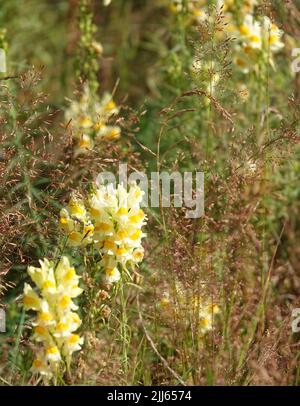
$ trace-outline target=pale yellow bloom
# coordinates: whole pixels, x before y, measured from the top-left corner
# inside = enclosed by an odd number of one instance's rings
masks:
[[[283,32],[266,16],[261,19],[255,19],[253,15],[249,14],[246,14],[243,23],[238,27],[237,34],[238,42],[236,49],[234,61],[237,67],[244,73],[248,73],[256,67],[259,59],[263,56],[268,57],[271,65],[273,65],[273,54],[280,50],[285,46],[281,40]]]
[[[68,237],[68,241],[71,246],[85,246],[91,243],[94,230],[94,226],[89,219],[89,216],[87,211],[82,200],[74,196],[73,196],[70,201],[68,205],[60,211],[60,218],[59,222],[60,226],[63,231]]]
[[[25,309],[31,309],[37,311],[37,316],[33,324],[33,339],[40,344],[39,351],[32,365],[32,371],[40,374],[50,379],[56,373],[58,365],[60,365],[62,358],[66,359],[67,363],[71,362],[72,353],[80,349],[83,341],[78,335],[73,332],[77,330],[81,323],[79,316],[73,311],[79,309],[72,300],[81,294],[82,290],[79,286],[79,277],[76,273],[75,269],[71,266],[67,257],[62,257],[60,261],[56,265],[46,259],[40,262],[40,268],[30,266],[28,269],[29,274],[39,290],[39,295],[26,283],[24,287],[24,297],[23,301]],[[73,207],[74,212],[80,216],[84,216],[83,207],[80,211]]]
[[[41,352],[39,352],[36,357],[33,361],[32,365],[31,370],[33,373],[37,373],[41,375],[47,379],[50,379],[53,375],[51,368],[48,363],[45,356],[46,355]]]
[[[141,249],[141,240],[146,236],[142,231],[142,227],[145,223],[145,215],[140,206],[143,197],[143,193],[137,185],[134,184],[130,186],[128,193],[122,185],[118,185],[116,189],[111,185],[105,186],[100,186],[89,198],[90,214],[95,227],[94,238],[98,248],[103,254],[113,257],[116,262],[124,265],[128,262],[136,264],[142,260],[143,252]]]
[[[141,207],[144,192],[138,187],[136,183],[132,183],[128,190],[121,185],[115,187],[111,184],[94,187],[92,193],[91,191],[84,206],[82,200],[73,198],[67,207],[61,210],[61,216],[60,221],[61,227],[68,236],[68,241],[71,246],[88,246],[93,243],[94,248],[99,251],[102,258],[100,262],[101,268],[105,272],[104,279],[109,283],[116,283],[120,278],[119,269],[129,266],[135,267],[143,260],[144,254],[144,250],[142,246],[142,240],[146,235],[143,231],[143,227],[146,223],[146,216]],[[77,291],[77,285],[72,291],[64,281],[64,292],[68,293],[71,298]],[[59,303],[59,308],[63,308],[63,303]]]
[[[119,281],[120,279],[120,273],[116,266],[113,268],[106,268],[105,271],[105,281],[108,283],[115,283]]]
[[[250,14],[252,14],[256,5],[258,4],[257,0],[244,0],[241,2],[241,6],[239,10],[239,11],[241,15]],[[222,8],[224,12],[229,13],[234,12],[236,7],[235,0],[218,0],[217,2],[217,6],[220,11],[222,5],[224,7]]]
[[[72,334],[68,336],[64,343],[64,347],[63,352],[69,355],[69,356],[73,354],[75,351],[79,351],[80,350],[83,343],[83,338],[76,334]]]
[[[261,49],[262,47],[262,31],[261,24],[257,21],[254,19],[253,15],[249,14],[247,14],[244,19],[243,23],[239,26],[239,30],[241,38],[244,42],[244,45],[249,47],[253,49]]]
[[[121,131],[120,127],[116,126],[104,126],[99,130],[97,134],[97,138],[104,138],[108,140],[115,140],[121,137]]]
[[[208,17],[207,11],[205,5],[206,7],[206,0],[187,0],[186,5],[187,3],[187,7],[186,10],[191,18],[192,21],[201,22],[207,19]],[[180,13],[184,11],[184,5],[183,0],[170,0],[170,3],[169,8],[171,12],[176,14]]]
[[[270,48],[271,52],[276,52],[280,50],[284,47],[284,43],[281,40],[283,33],[283,31],[278,28],[269,18],[265,16],[263,19],[263,31],[266,42]]]
[[[112,95],[107,92],[103,95],[101,99],[97,96],[92,94],[88,85],[89,84],[85,84],[82,95],[79,101],[71,101],[69,107],[65,113],[65,117],[70,129],[72,129],[72,134],[76,140],[75,155],[83,153],[94,148],[96,142],[98,142],[104,139],[111,141],[118,139],[121,135],[121,131],[120,127],[110,125],[113,116],[117,115],[120,112],[118,107],[113,99]],[[93,43],[93,46],[100,54],[103,50],[98,46],[102,44]]]
[[[24,288],[24,293],[23,302],[24,308],[28,310],[32,310],[39,311],[41,308],[41,301],[40,297],[36,294],[29,284],[25,283]]]
[[[176,281],[175,285],[176,287],[174,291],[165,291],[162,296],[159,305],[162,311],[162,316],[171,316],[172,320],[174,315],[184,324],[187,325],[192,319],[198,329],[198,333],[200,340],[209,331],[213,329],[215,316],[220,312],[219,306],[208,297],[199,293],[195,293],[188,288],[184,288],[182,284]]]
[[[59,350],[57,346],[55,345],[51,346],[49,346],[46,350],[46,357],[48,361],[57,362],[59,362],[61,359],[61,355]]]
[[[94,145],[94,141],[93,140],[90,136],[86,134],[82,134],[79,140],[78,139],[77,148],[81,149],[80,150],[84,149],[85,150],[89,150],[93,149]]]

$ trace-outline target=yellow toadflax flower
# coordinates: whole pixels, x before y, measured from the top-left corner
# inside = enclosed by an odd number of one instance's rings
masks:
[[[253,15],[249,14],[247,14],[244,19],[243,23],[239,26],[239,30],[240,36],[243,42],[244,42],[244,46],[250,47],[252,49],[261,49],[262,47],[262,33],[261,24],[257,21],[254,19]]]
[[[170,3],[169,8],[172,13],[177,14],[182,13],[180,12],[186,11],[191,19],[191,22],[200,22],[206,20],[208,17],[208,15],[205,7],[207,2],[206,0],[187,0],[186,3],[187,8],[184,8],[184,4],[183,0],[171,0]]]
[[[65,111],[65,116],[68,126],[72,130],[72,134],[76,141],[76,145],[75,154],[79,154],[88,150],[93,149],[95,143],[104,139],[110,141],[118,139],[121,134],[121,129],[117,126],[111,126],[109,123],[113,117],[119,113],[119,109],[113,99],[112,95],[105,92],[101,100],[96,96],[91,94],[88,84],[85,84],[82,95],[79,101],[70,101],[70,107]]]
[[[253,69],[255,69],[260,58],[264,57],[269,59],[269,64],[274,65],[273,58],[273,54],[281,50],[284,46],[284,44],[281,40],[283,33],[269,18],[265,16],[261,19],[256,20],[253,15],[247,14],[244,18],[243,23],[239,25],[237,32],[238,43],[237,43],[234,61],[238,68],[244,73],[248,73]]]
[[[257,0],[243,0],[238,10],[239,10],[239,15],[244,16],[242,15],[248,14],[252,14],[256,5],[258,4]],[[222,10],[227,13],[235,12],[237,8],[236,5],[236,1],[234,0],[218,0],[217,3],[217,8],[220,10],[222,6]]]
[[[71,266],[67,257],[62,257],[56,266],[51,262],[46,259],[40,262],[40,269],[29,265],[28,272],[32,280],[35,284],[39,293],[36,293],[29,284],[25,284],[23,303],[25,309],[37,311],[37,315],[33,324],[34,329],[33,338],[39,345],[36,358],[34,359],[31,370],[35,373],[39,373],[49,379],[54,376],[62,365],[63,358],[69,367],[73,352],[80,350],[83,340],[75,332],[81,324],[81,320],[75,312],[78,308],[72,300],[81,294],[82,290],[79,286],[79,277],[76,273],[75,269]]]
[[[105,281],[109,284],[118,282],[120,278],[120,273],[117,267],[112,268],[106,267],[105,272]]]
[[[208,298],[204,295],[194,292],[187,288],[184,288],[179,282],[175,282],[176,287],[173,292],[165,291],[160,301],[159,306],[162,316],[170,317],[173,321],[175,315],[176,319],[184,324],[192,322],[197,328],[199,340],[203,338],[207,332],[213,329],[215,316],[220,312],[219,308],[216,303],[213,302],[211,298]]]
[[[60,227],[67,236],[69,245],[74,246],[85,246],[91,243],[94,231],[94,227],[89,218],[88,214],[84,205],[83,201],[75,196],[73,196],[70,201],[68,205],[60,211],[60,217],[59,221]]]
[[[140,206],[143,198],[143,192],[134,182],[130,187],[128,191],[120,184],[116,189],[111,183],[105,186],[101,185],[93,190],[89,195],[85,207],[82,200],[73,197],[67,207],[62,209],[60,215],[60,224],[62,229],[68,236],[68,243],[73,246],[79,246],[83,247],[93,243],[95,248],[100,252],[102,258],[100,262],[101,269],[104,269],[104,279],[109,284],[116,283],[120,278],[120,270],[129,266],[134,267],[142,261],[144,256],[144,250],[142,246],[142,240],[146,235],[141,228],[146,224],[146,215]]]
[[[93,238],[96,246],[103,256],[101,263],[105,270],[106,274],[106,279],[111,282],[115,282],[119,279],[118,266],[124,267],[128,264],[134,266],[142,261],[144,252],[141,243],[146,234],[141,231],[146,222],[146,215],[140,207],[143,197],[143,193],[139,187],[134,183],[130,187],[128,192],[121,184],[115,189],[111,184],[107,186],[102,185],[94,192],[89,197],[89,208],[90,216],[95,227]]]
[[[283,48],[284,44],[281,40],[283,33],[283,31],[278,28],[269,18],[265,16],[263,19],[263,29],[264,37],[268,48],[269,46],[272,53],[273,52],[277,52]]]

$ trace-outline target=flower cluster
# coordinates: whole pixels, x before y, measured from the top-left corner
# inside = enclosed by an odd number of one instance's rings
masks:
[[[104,94],[101,100],[92,96],[88,85],[86,84],[83,89],[83,93],[79,101],[72,101],[65,114],[66,120],[72,130],[73,135],[77,142],[76,147],[76,152],[80,153],[93,148],[96,142],[98,142],[103,139],[110,140],[115,140],[119,138],[121,134],[121,130],[120,127],[113,125],[109,125],[109,122],[114,115],[118,114],[119,110],[109,92]]]
[[[171,0],[170,5],[170,11],[176,14],[186,11],[187,11],[188,14],[192,21],[198,22],[202,21],[206,19],[208,15],[206,9],[205,10],[206,0],[189,0],[187,3],[187,7],[185,11],[184,6],[184,4],[183,0]]]
[[[170,0],[170,10],[174,13],[180,13],[185,11],[193,18],[195,22],[203,21],[209,17],[208,0],[188,0],[184,3],[188,6],[185,9],[183,0]],[[215,4],[218,11],[235,14],[238,9],[239,17],[249,13],[253,13],[254,9],[257,4],[257,0],[243,0],[238,8],[236,5],[235,0],[216,0]]]
[[[72,196],[67,206],[61,210],[60,215],[60,220],[59,220],[61,229],[63,230],[68,237],[69,245],[74,246],[85,246],[91,243],[94,230],[94,227],[90,219],[86,209],[83,201],[75,196]]]
[[[252,70],[256,69],[258,61],[263,57],[268,60],[271,65],[274,66],[273,55],[284,47],[284,43],[282,41],[283,31],[278,28],[267,16],[259,17],[255,17],[255,8],[257,5],[257,0],[244,0],[237,8],[235,0],[216,0],[217,10],[225,15],[226,26],[224,24],[224,30],[227,34],[236,39],[236,43],[234,51],[234,63],[242,73],[248,73]],[[187,13],[191,16],[194,23],[199,23],[205,20],[210,20],[210,15],[206,0],[189,0],[187,3]],[[171,11],[179,13],[184,11],[184,4],[182,0],[175,0],[171,2]],[[222,30],[216,34],[221,35]]]
[[[223,11],[228,12],[234,14],[238,9],[239,16],[243,16],[247,14],[252,14],[254,11],[255,6],[258,4],[258,0],[244,0],[240,2],[239,7],[237,7],[236,2],[236,0],[218,0],[217,2],[217,6],[219,10],[222,8]]]
[[[134,266],[143,260],[144,250],[142,246],[142,238],[146,236],[141,229],[146,222],[146,215],[140,207],[143,197],[143,193],[139,187],[135,183],[130,186],[128,193],[122,184],[119,184],[117,188],[110,184],[106,186],[102,185],[92,191],[87,198],[85,206],[81,200],[73,198],[67,207],[61,210],[60,217],[60,223],[63,230],[66,234],[71,245],[84,246],[92,242],[101,255],[101,267],[105,269],[106,281],[109,283],[117,282],[120,277],[119,267],[126,270],[128,265]]]
[[[37,312],[37,317],[33,323],[34,329],[33,339],[40,344],[36,357],[33,362],[32,371],[38,373],[49,379],[57,374],[64,361],[69,368],[73,352],[81,349],[84,340],[75,332],[81,324],[81,320],[76,312],[78,308],[74,303],[72,299],[80,295],[83,291],[79,286],[79,277],[76,273],[75,269],[71,267],[67,257],[62,257],[57,266],[45,259],[40,262],[40,268],[29,266],[28,273],[38,289],[38,294],[29,284],[25,283],[23,303],[25,309],[29,310],[33,310]]]
[[[266,16],[260,17],[255,15],[254,11],[257,4],[257,0],[248,0],[243,2],[237,13],[233,0],[226,0],[224,1],[219,1],[219,7],[223,5],[222,9],[225,13],[228,34],[236,38],[236,43],[234,53],[234,60],[235,64],[242,72],[246,74],[256,69],[258,61],[263,58],[268,61],[271,65],[274,65],[273,59],[273,55],[284,47],[282,40],[283,32]]]
[[[162,311],[162,316],[171,316],[171,320],[173,320],[174,316],[179,320],[186,322],[190,322],[192,319],[198,330],[198,337],[201,338],[209,331],[213,329],[214,318],[220,311],[219,307],[211,300],[196,293],[188,291],[182,287],[180,283],[176,283],[176,288],[171,298],[170,291],[165,291],[160,301],[160,308]]]
[[[237,32],[238,43],[236,49],[235,63],[240,68],[242,72],[247,73],[254,67],[257,61],[263,54],[268,57],[270,64],[273,64],[273,54],[285,47],[281,39],[283,34],[283,33],[269,18],[265,16],[260,20],[256,20],[251,14],[247,14],[244,18],[243,22],[237,29],[236,34]]]

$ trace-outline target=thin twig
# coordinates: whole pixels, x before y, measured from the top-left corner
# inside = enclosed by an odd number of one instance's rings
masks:
[[[7,77],[0,78],[0,81],[3,81],[13,79],[17,79],[20,77],[18,76],[5,76]]]

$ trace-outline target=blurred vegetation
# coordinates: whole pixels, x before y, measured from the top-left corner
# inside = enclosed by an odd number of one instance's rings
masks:
[[[0,75],[1,136],[0,159],[1,260],[0,281],[3,304],[7,309],[8,331],[0,337],[0,375],[10,381],[16,378],[22,384],[28,383],[31,358],[27,341],[29,329],[19,303],[27,266],[46,256],[60,254],[63,245],[57,227],[57,214],[73,190],[84,191],[100,170],[107,167],[116,171],[118,161],[127,161],[131,169],[154,170],[205,171],[205,216],[193,223],[185,220],[183,211],[158,209],[148,210],[149,220],[145,260],[141,267],[144,288],[140,303],[136,303],[137,290],[130,285],[126,299],[128,306],[128,349],[131,365],[131,371],[122,371],[120,338],[116,337],[121,305],[116,301],[116,313],[94,342],[95,357],[78,357],[78,371],[74,382],[104,384],[170,384],[179,382],[171,371],[176,371],[187,384],[299,384],[299,337],[290,332],[290,310],[299,306],[300,284],[300,220],[299,75],[292,75],[290,67],[292,49],[299,46],[300,24],[300,2],[260,1],[256,12],[269,15],[285,32],[284,47],[276,56],[274,68],[261,62],[257,70],[244,75],[233,63],[235,41],[226,33],[226,25],[211,7],[214,18],[208,25],[190,23],[187,12],[171,13],[168,0],[112,0],[110,7],[104,7],[101,0],[11,0],[2,2],[0,12],[0,46],[7,50],[8,72]],[[87,78],[96,96],[115,90],[114,98],[121,109],[117,122],[122,128],[122,138],[112,145],[106,143],[84,156],[72,157],[72,140],[63,116],[69,99],[75,99],[82,83]],[[180,320],[163,319],[165,311],[160,305],[162,293],[168,290],[176,278],[189,292],[207,282],[206,293],[217,298],[221,312],[216,331],[203,340],[195,340],[193,326],[188,327]],[[205,64],[213,65],[219,79],[212,97],[207,94],[215,74]],[[77,251],[71,250],[67,252],[76,263]],[[192,69],[195,62],[200,61],[200,69]],[[247,88],[247,98],[240,96]],[[6,370],[11,372],[10,378],[5,377]],[[154,336],[154,344],[146,335]]]

